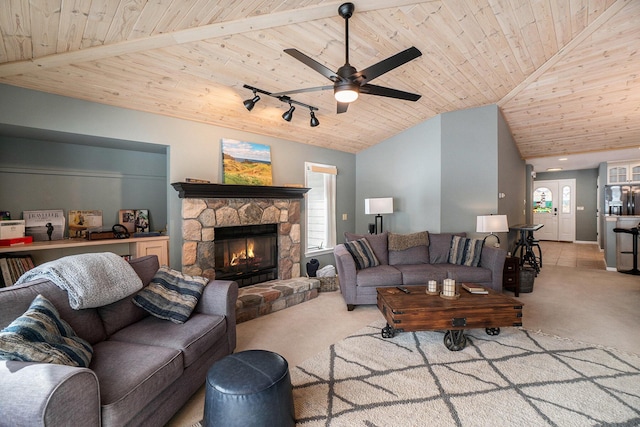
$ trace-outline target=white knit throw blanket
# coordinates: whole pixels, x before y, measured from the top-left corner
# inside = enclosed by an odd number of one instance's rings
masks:
[[[48,279],[62,289],[68,292],[70,306],[75,310],[103,306],[119,300],[142,288],[141,280],[130,264],[121,257],[113,253],[106,252],[104,253],[92,253],[68,256],[38,266],[28,271],[19,278],[15,284],[19,284],[38,279]]]

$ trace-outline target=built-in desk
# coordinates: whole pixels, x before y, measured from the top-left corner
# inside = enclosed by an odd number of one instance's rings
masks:
[[[76,238],[50,241],[42,241],[6,247],[0,247],[0,254],[27,253],[32,257],[36,265],[66,256],[84,253],[111,252],[121,255],[129,255],[133,258],[149,255],[157,255],[161,265],[169,265],[168,242],[170,236],[155,236],[153,237],[135,237],[124,239],[89,240]]]

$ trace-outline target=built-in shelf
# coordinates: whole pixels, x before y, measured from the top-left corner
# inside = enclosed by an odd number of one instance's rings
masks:
[[[179,198],[258,198],[281,199],[298,199],[303,198],[304,194],[310,190],[309,188],[293,187],[267,186],[236,185],[232,184],[189,183],[182,182],[179,182],[170,184],[179,192]]]
[[[133,258],[153,254],[158,256],[161,265],[169,263],[168,244],[169,236],[135,237],[124,239],[89,240],[77,238],[47,241],[39,241],[27,244],[0,247],[0,254],[8,254],[29,252],[36,264],[38,264],[69,255],[88,252],[112,252],[122,255],[129,255]]]

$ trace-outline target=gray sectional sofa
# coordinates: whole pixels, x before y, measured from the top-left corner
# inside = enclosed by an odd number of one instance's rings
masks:
[[[360,235],[345,233],[346,242],[355,241],[363,238],[367,240],[379,264],[368,268],[357,269],[354,257],[344,244],[338,244],[334,249],[334,253],[341,291],[349,311],[353,310],[356,305],[367,304],[376,304],[376,287],[393,287],[401,285],[412,285],[425,284],[429,280],[435,280],[440,283],[449,276],[459,282],[471,282],[480,284],[501,292],[504,263],[506,258],[506,251],[498,248],[484,246],[479,254],[479,266],[473,266],[450,263],[450,251],[453,236],[466,237],[465,233],[412,233],[412,235],[399,235],[385,232],[377,235]],[[403,245],[389,245],[389,241],[405,241],[410,242]]]
[[[58,364],[0,360],[0,426],[160,426],[165,424],[204,382],[208,370],[214,362],[233,352],[236,344],[235,306],[238,290],[236,282],[227,281],[211,281],[205,287],[194,311],[185,323],[178,324],[152,316],[132,303],[131,296],[105,306],[77,310],[71,309],[67,292],[46,279],[39,279],[24,284],[0,289],[0,329],[4,328],[26,311],[39,293],[52,303],[62,319],[70,325],[78,336],[91,344],[93,353],[88,369]],[[148,256],[129,261],[145,287],[159,268],[157,256]]]

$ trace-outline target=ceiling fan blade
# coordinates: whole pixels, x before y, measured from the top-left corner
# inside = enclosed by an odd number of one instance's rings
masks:
[[[324,76],[332,81],[337,81],[342,79],[333,71],[301,52],[296,49],[285,49],[284,52],[288,54]]]
[[[338,102],[337,105],[337,114],[346,113],[349,105],[349,103],[342,103]]]
[[[387,97],[411,101],[416,101],[420,99],[421,95],[390,88],[368,84],[366,84],[360,87],[360,93]]]
[[[390,57],[360,71],[355,75],[364,77],[360,84],[364,84],[373,79],[414,59],[422,55],[422,53],[415,47],[411,47]]]
[[[290,95],[288,94],[300,93],[318,91],[332,89],[335,87],[332,85],[329,86],[324,86],[299,89],[287,91],[275,93],[271,93],[270,96],[274,96],[276,97]]]

